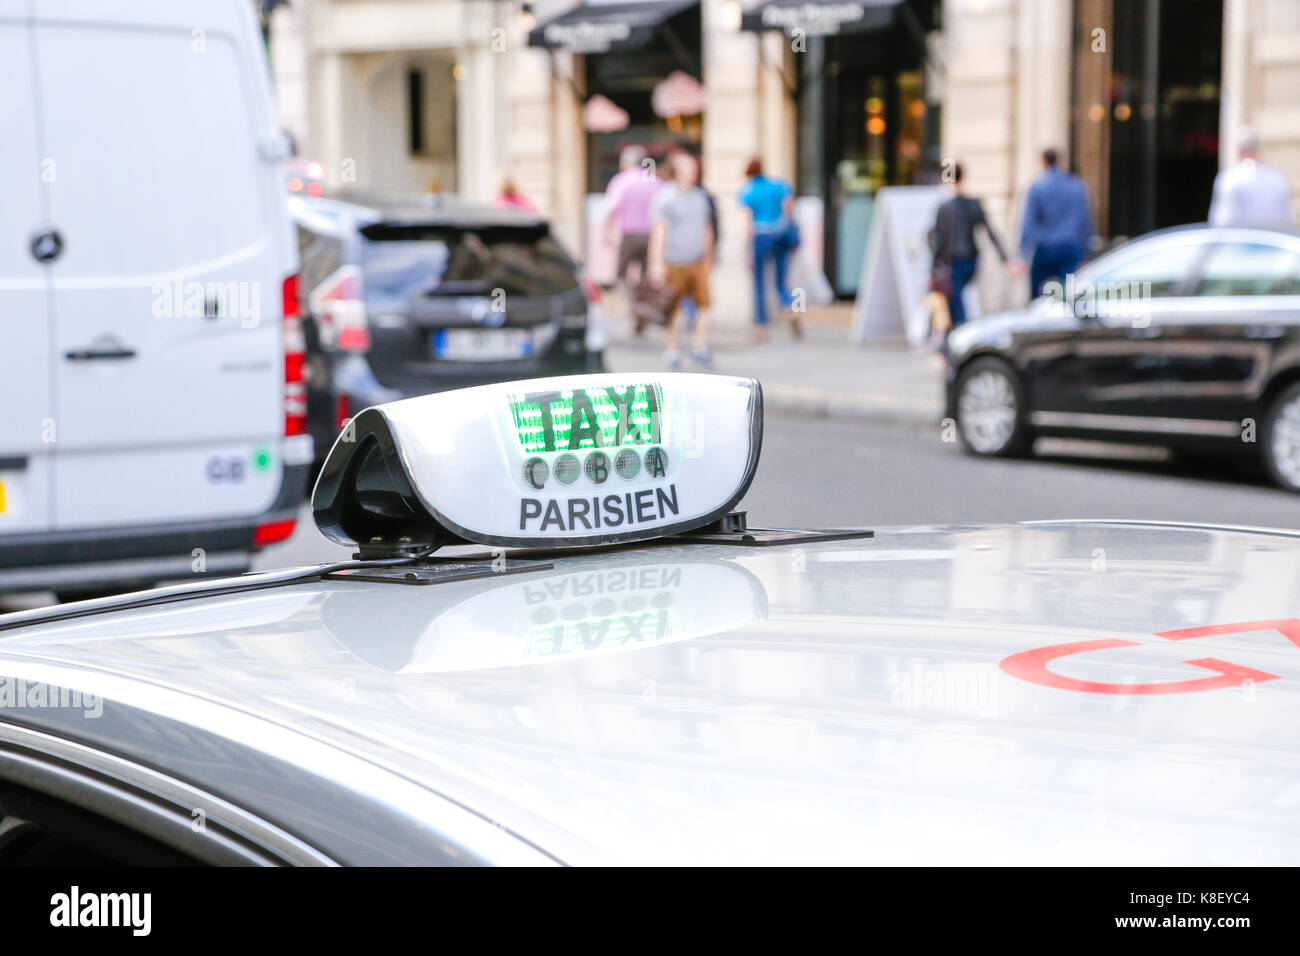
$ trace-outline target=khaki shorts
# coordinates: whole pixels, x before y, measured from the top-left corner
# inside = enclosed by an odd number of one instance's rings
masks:
[[[709,269],[707,260],[703,259],[693,263],[680,265],[670,264],[666,265],[667,283],[673,294],[672,303],[668,311],[669,318],[675,312],[683,297],[690,295],[698,308],[707,308],[711,305],[709,282]]]

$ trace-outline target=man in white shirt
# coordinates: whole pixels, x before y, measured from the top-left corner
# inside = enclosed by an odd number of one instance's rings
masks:
[[[1252,129],[1245,129],[1240,132],[1238,149],[1240,160],[1237,164],[1218,173],[1215,180],[1208,220],[1214,226],[1265,226],[1294,222],[1291,183],[1282,171],[1258,160],[1259,139]]]

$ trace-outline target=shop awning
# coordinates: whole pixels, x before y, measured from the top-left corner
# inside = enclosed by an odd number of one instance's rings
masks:
[[[615,50],[631,50],[646,46],[654,36],[655,29],[667,19],[696,4],[699,0],[638,0],[634,2],[600,2],[585,2],[538,26],[530,32],[528,42],[530,46],[565,50],[580,53],[600,53]]]
[[[743,30],[754,31],[780,30],[789,36],[798,28],[809,36],[861,33],[887,29],[894,26],[896,11],[904,0],[761,0],[743,11],[741,25]]]

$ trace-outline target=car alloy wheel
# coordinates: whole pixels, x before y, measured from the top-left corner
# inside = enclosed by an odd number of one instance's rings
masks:
[[[1294,386],[1286,391],[1274,406],[1270,416],[1267,438],[1266,454],[1270,469],[1278,483],[1293,491],[1300,491],[1300,389]]]
[[[997,363],[987,362],[973,366],[963,377],[958,398],[958,419],[963,440],[972,451],[984,455],[1010,454],[1020,445],[1019,402],[1016,388],[1010,374]]]

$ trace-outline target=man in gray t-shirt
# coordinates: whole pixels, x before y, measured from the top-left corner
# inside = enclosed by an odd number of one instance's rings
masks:
[[[663,248],[663,259],[667,265],[687,265],[700,261],[706,255],[706,233],[711,221],[709,204],[706,195],[700,187],[693,185],[686,189],[678,188],[675,183],[667,188],[661,188],[652,201],[650,211],[652,222],[661,221],[666,225]]]
[[[680,367],[678,305],[687,294],[694,300],[697,310],[692,342],[692,355],[696,363],[706,368],[713,367],[708,347],[710,293],[709,273],[714,257],[714,236],[709,199],[698,183],[698,162],[686,152],[672,156],[672,180],[655,194],[650,207],[652,229],[648,259],[650,280],[657,285],[666,285],[672,290],[665,339],[665,363],[674,370]]]

